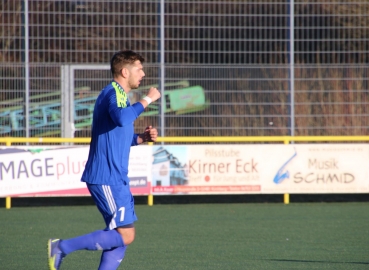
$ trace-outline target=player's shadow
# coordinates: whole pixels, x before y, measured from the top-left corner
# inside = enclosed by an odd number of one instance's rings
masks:
[[[351,264],[368,265],[369,263],[369,262],[348,262],[330,261],[323,261],[305,260],[299,260],[281,259],[268,259],[266,260],[277,262],[290,262],[313,263],[330,263],[347,264]]]

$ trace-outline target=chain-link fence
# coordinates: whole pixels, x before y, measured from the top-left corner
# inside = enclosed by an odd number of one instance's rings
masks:
[[[107,67],[113,52],[123,49],[132,49],[144,55],[146,76],[141,89],[130,95],[134,101],[151,85],[157,86],[163,93],[161,101],[150,106],[136,123],[137,132],[150,123],[158,127],[161,135],[172,136],[352,135],[368,135],[369,126],[369,2],[365,0],[351,1],[260,1],[184,1],[178,0],[134,1],[90,1],[0,0],[0,136],[68,136],[75,127],[74,136],[90,136],[91,116],[95,99],[102,87],[112,79]],[[80,69],[84,64],[91,67]]]

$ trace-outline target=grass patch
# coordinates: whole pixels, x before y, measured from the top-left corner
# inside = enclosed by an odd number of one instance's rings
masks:
[[[167,270],[178,269],[310,269],[369,269],[369,220],[368,203],[297,203],[288,205],[278,204],[204,204],[136,206],[136,211],[139,219],[136,225],[137,236],[135,242],[127,249],[126,257],[119,269]],[[103,228],[103,220],[94,206],[69,206],[67,207],[16,207],[9,210],[0,209],[0,226],[1,230],[0,261],[1,269],[47,269],[46,243],[48,238],[69,238]],[[68,255],[60,269],[97,269],[101,252],[97,251],[79,251]]]

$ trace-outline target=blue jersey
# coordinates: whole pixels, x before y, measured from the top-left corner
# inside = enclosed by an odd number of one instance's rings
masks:
[[[134,129],[133,122],[144,110],[143,106],[139,101],[131,106],[127,95],[121,86],[117,82],[113,81],[103,89],[99,95],[96,101],[93,114],[92,131],[92,135],[88,159],[82,177],[82,181],[92,184],[110,185],[123,184],[129,184],[128,173],[128,165],[129,161],[130,147],[137,144],[137,134],[134,134]]]

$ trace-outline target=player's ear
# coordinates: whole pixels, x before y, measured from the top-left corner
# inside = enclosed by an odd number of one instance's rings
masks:
[[[126,76],[127,78],[129,74],[129,70],[125,67],[123,69],[122,67],[121,73],[122,77],[126,78]]]

